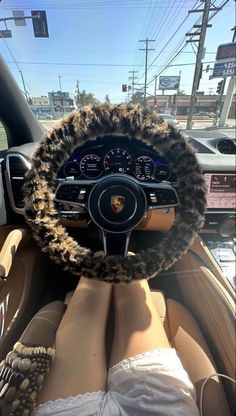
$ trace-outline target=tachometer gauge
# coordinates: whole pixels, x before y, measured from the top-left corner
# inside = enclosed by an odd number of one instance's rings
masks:
[[[163,180],[168,180],[170,178],[171,174],[171,170],[169,166],[165,164],[161,164],[156,167],[155,176],[158,180],[162,181]]]
[[[78,163],[75,161],[68,161],[64,166],[64,173],[66,177],[70,177],[79,178],[81,175],[80,167]]]
[[[104,167],[106,172],[113,173],[130,173],[132,169],[132,158],[130,154],[125,150],[120,148],[116,148],[111,150],[105,155],[104,162]]]
[[[85,156],[84,156],[81,161],[80,164],[80,168],[82,173],[85,177],[90,179],[94,179],[100,176],[102,172],[102,168],[101,159],[100,157],[94,154],[89,154]]]
[[[147,180],[152,178],[155,172],[155,165],[153,161],[150,157],[146,156],[141,156],[135,160],[135,175],[137,179],[142,180]]]

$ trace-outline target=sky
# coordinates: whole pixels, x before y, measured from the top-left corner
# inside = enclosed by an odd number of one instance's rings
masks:
[[[202,2],[189,0],[36,0],[0,0],[0,18],[12,17],[12,10],[23,10],[26,16],[30,16],[32,10],[46,10],[50,38],[39,39],[33,36],[32,21],[28,18],[26,27],[16,27],[13,21],[7,22],[7,28],[12,30],[12,39],[0,39],[0,50],[19,86],[23,89],[20,71],[22,71],[27,89],[31,96],[46,96],[49,91],[59,91],[59,74],[61,78],[62,90],[75,94],[77,80],[81,91],[92,92],[102,102],[107,93],[112,103],[117,103],[126,100],[126,93],[122,93],[122,84],[129,84],[130,71],[138,71],[135,75],[139,84],[144,83],[145,52],[138,49],[145,47],[144,43],[138,41],[148,38],[156,41],[149,43],[149,48],[156,49],[148,52],[148,72],[149,94],[154,94],[154,75],[177,75],[181,72],[181,83],[180,88],[190,95],[196,57],[194,44],[188,44],[166,70],[165,66],[179,50],[180,45],[185,44],[186,35],[202,13],[187,13],[194,8],[202,8]],[[218,44],[231,42],[233,34],[231,30],[235,25],[235,0],[230,0],[211,21],[212,27],[208,28],[205,43],[206,50],[203,68],[205,69],[208,62],[213,69]],[[207,74],[204,70],[199,90],[214,93],[219,79],[209,80],[210,70]],[[224,0],[213,0],[215,6],[222,4]],[[0,30],[5,29],[4,22],[0,22]]]

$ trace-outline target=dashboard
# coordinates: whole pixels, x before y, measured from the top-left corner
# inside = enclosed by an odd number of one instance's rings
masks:
[[[125,136],[116,135],[111,138],[107,136],[98,137],[94,140],[87,141],[83,146],[75,148],[74,152],[58,171],[57,178],[58,183],[70,184],[76,181],[84,183],[86,188],[89,182],[94,183],[104,176],[118,173],[131,176],[143,184],[152,182],[156,187],[164,181],[169,182],[174,188],[177,184],[176,176],[166,161],[150,146],[134,138],[130,139]],[[196,153],[208,187],[206,221],[207,228],[216,226],[226,214],[235,214],[235,154],[222,154],[219,150],[219,140],[227,140],[221,137],[216,138],[214,133],[191,131],[190,142],[196,149]],[[9,149],[3,162],[4,177],[6,184],[6,190],[12,210],[22,215],[24,208],[22,187],[24,182],[24,176],[30,167],[30,160],[35,150],[36,143],[29,143],[18,147]],[[87,214],[86,209],[82,205],[75,207],[71,204],[65,204],[61,201],[57,201],[57,207],[63,218],[72,220],[72,227],[79,218],[85,218]],[[160,213],[164,211],[163,206],[158,209],[153,209],[152,220],[158,213],[158,221],[152,221],[151,229],[158,229],[164,218],[160,218]],[[173,223],[174,207],[166,210]]]
[[[62,179],[86,179],[91,180],[99,178],[109,174],[116,173],[127,174],[134,177],[138,180],[143,181],[162,182],[163,180],[172,182],[176,182],[176,177],[166,161],[148,146],[134,138],[130,140],[128,137],[123,137],[116,136],[115,140],[107,140],[107,138],[97,137],[95,145],[93,140],[76,149],[68,160],[58,172],[58,177]]]

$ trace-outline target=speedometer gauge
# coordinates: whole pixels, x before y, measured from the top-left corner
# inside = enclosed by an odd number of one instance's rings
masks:
[[[170,178],[171,174],[171,170],[169,166],[163,163],[163,164],[158,165],[156,168],[155,176],[158,180],[162,181],[163,180],[168,180]]]
[[[82,173],[85,177],[90,179],[94,179],[100,176],[102,172],[102,168],[101,159],[100,157],[94,154],[89,154],[85,156],[84,156],[81,161],[80,164],[80,168]]]
[[[66,177],[70,177],[79,178],[81,174],[80,168],[79,164],[75,161],[68,161],[64,166],[63,170]]]
[[[130,173],[132,169],[132,158],[130,154],[125,150],[120,148],[116,148],[111,150],[105,155],[104,162],[104,167],[106,172],[111,173]]]
[[[147,180],[152,178],[155,172],[155,165],[153,161],[150,157],[146,156],[141,156],[135,160],[135,175],[137,179],[142,180]]]

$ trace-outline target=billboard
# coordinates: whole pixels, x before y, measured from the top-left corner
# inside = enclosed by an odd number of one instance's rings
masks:
[[[160,76],[159,79],[159,89],[162,90],[176,90],[179,88],[180,84],[180,76]]]
[[[224,77],[235,76],[236,74],[236,45],[235,41],[230,43],[222,44],[218,46],[216,57],[216,62],[214,65],[213,74],[211,75],[211,79],[214,78],[220,78]]]
[[[236,61],[231,61],[233,62],[218,62],[214,64],[213,74],[212,74],[211,78],[219,78],[231,76],[236,76]]]
[[[227,60],[234,61],[236,57],[236,44],[235,42],[231,42],[231,43],[222,44],[218,46],[216,57],[216,61],[223,61]]]

